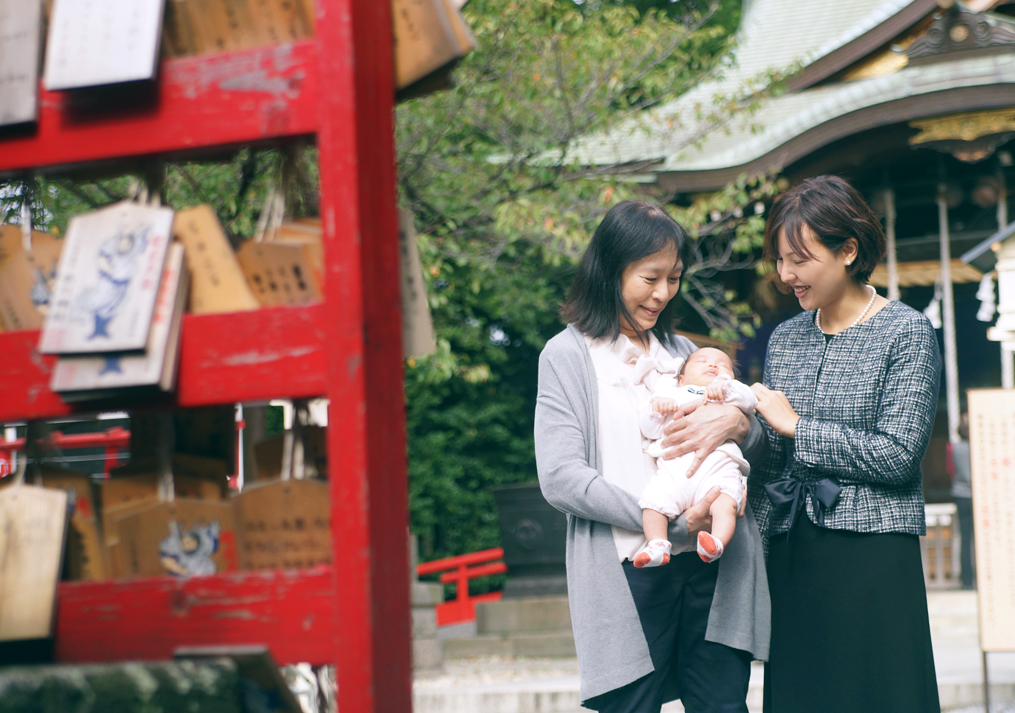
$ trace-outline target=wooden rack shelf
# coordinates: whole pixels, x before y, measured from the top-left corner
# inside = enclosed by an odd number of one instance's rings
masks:
[[[314,138],[319,152],[325,274],[323,303],[310,306],[184,318],[178,393],[157,407],[205,405],[281,397],[329,397],[330,403],[328,438],[333,565],[305,570],[239,573],[200,578],[60,584],[57,608],[56,658],[63,662],[166,658],[179,646],[267,645],[278,662],[334,663],[337,667],[339,708],[345,713],[398,713],[411,710],[411,651],[408,556],[405,535],[408,521],[393,116],[392,17],[390,3],[373,0],[316,0],[316,38],[288,45],[163,61],[157,81],[68,92],[41,92],[38,123],[0,130],[0,175],[8,177],[130,160],[172,158],[303,136]],[[47,388],[53,359],[37,353],[38,332],[0,333],[0,421],[48,418],[96,407],[67,404]]]
[[[185,315],[183,323],[178,391],[159,406],[192,407],[226,403],[260,401],[275,398],[311,398],[327,394],[323,303],[304,307],[267,308],[248,312],[208,315]],[[0,366],[3,370],[0,380],[0,421],[52,418],[78,412],[95,412],[95,403],[66,403],[48,388],[56,357],[38,354],[39,331],[0,333]]]
[[[37,124],[3,130],[0,134],[0,173],[157,155],[168,156],[203,148],[222,147],[316,133],[320,127],[318,44],[312,40],[294,44],[259,48],[228,53],[169,59],[161,64],[159,80],[152,85],[137,83],[70,92],[40,91],[40,115]]]
[[[237,573],[181,580],[167,577],[126,581],[61,583],[59,591],[56,630],[56,658],[58,662],[105,662],[131,660],[158,660],[170,658],[178,647],[244,645],[254,642],[269,643],[274,657],[280,661],[304,661],[318,665],[333,662],[335,592],[332,567],[321,566],[305,570]]]

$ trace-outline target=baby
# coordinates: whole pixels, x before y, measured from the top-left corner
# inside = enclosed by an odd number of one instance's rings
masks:
[[[651,441],[645,452],[657,458],[657,473],[645,488],[639,503],[643,509],[643,527],[648,544],[635,556],[634,567],[652,567],[669,563],[672,544],[666,539],[668,523],[718,485],[721,494],[711,505],[712,531],[698,533],[697,551],[703,561],[712,562],[719,558],[735,532],[737,514],[744,496],[744,482],[750,468],[737,445],[729,440],[707,456],[693,476],[688,478],[686,473],[694,458],[693,452],[672,460],[663,459],[662,435],[666,422],[682,406],[696,400],[734,405],[748,414],[754,414],[757,399],[749,387],[735,379],[731,360],[722,350],[704,347],[690,354],[677,376],[663,375],[656,383],[650,411],[641,416],[640,425],[644,436]]]

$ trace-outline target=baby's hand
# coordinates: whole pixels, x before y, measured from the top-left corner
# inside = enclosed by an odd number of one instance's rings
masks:
[[[722,403],[725,399],[725,393],[723,385],[714,383],[706,387],[706,399],[710,402]]]
[[[651,405],[654,412],[662,414],[671,414],[676,412],[680,408],[676,400],[671,398],[661,398],[657,397],[652,399]]]

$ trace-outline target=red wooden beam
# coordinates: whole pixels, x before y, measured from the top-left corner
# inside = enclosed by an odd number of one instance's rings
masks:
[[[184,315],[178,393],[161,403],[145,400],[143,404],[186,407],[281,398],[304,398],[320,396],[326,392],[324,342],[325,309],[323,305],[271,308],[247,312],[210,315]],[[68,404],[48,388],[55,357],[40,355],[37,350],[39,331],[0,333],[0,422],[55,417],[77,412],[90,412],[128,407],[130,402],[113,402]]]
[[[77,582],[60,584],[56,620],[56,660],[64,663],[170,659],[175,649],[186,646],[267,645],[278,664],[308,662],[318,665],[333,662],[334,575],[330,566],[321,566],[306,570],[251,572],[188,579],[158,578],[113,582]]]
[[[305,41],[293,44],[166,60],[161,64],[159,81],[72,91],[49,92],[40,88],[40,113],[38,123],[0,132],[0,173],[87,162],[170,153],[284,137],[313,134],[318,128],[319,65],[316,41]]]
[[[478,551],[452,557],[417,564],[417,574],[421,576],[456,568],[462,565],[472,565],[503,558],[503,548],[492,548],[486,550]]]
[[[339,708],[344,713],[406,713],[411,710],[411,645],[407,531],[408,520],[395,169],[391,3],[374,0],[317,0],[317,31],[321,49],[321,76],[330,91],[322,95],[322,124],[318,139],[326,265],[325,300],[331,309],[326,336],[330,403],[328,445],[331,466],[332,534],[337,596],[335,654],[337,659]]]
[[[498,574],[506,573],[508,569],[505,563],[501,562],[497,562],[466,568],[462,568],[454,571],[446,572],[440,575],[439,580],[442,583],[449,583],[458,582],[459,584],[466,583],[466,588],[468,580]]]

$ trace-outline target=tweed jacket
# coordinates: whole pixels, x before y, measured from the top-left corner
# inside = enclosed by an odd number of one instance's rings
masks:
[[[625,685],[654,670],[639,616],[618,556],[611,526],[637,531],[642,529],[642,512],[637,497],[604,479],[598,440],[598,390],[595,370],[583,335],[573,324],[549,341],[540,356],[535,424],[535,450],[539,483],[548,502],[567,515],[566,565],[570,609],[581,676],[580,695],[582,702]],[[770,601],[759,530],[749,506],[721,559],[705,639],[752,653],[755,659],[767,660],[770,634]],[[760,462],[765,446],[765,435],[752,416],[752,429],[741,447],[746,459]],[[665,347],[674,357],[685,357],[695,348],[688,339],[675,336]],[[689,541],[684,515],[670,524],[669,539],[681,543]],[[664,701],[679,696],[673,676],[664,692]]]
[[[928,444],[937,407],[940,387],[940,359],[935,331],[926,317],[900,302],[891,302],[869,320],[845,330],[827,340],[814,323],[815,312],[805,312],[781,324],[770,338],[764,372],[764,385],[783,392],[800,417],[793,439],[779,435],[761,418],[768,439],[769,451],[761,467],[752,469],[747,491],[766,544],[769,536],[787,531],[790,505],[773,506],[763,486],[776,478],[789,477],[806,481],[831,477],[843,487],[835,504],[824,510],[824,527],[866,533],[925,534],[925,515],[920,464]],[[817,523],[813,498],[806,502],[807,517]]]

